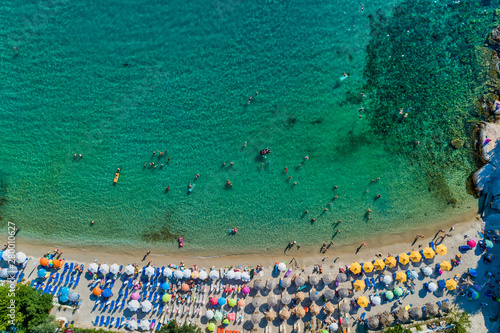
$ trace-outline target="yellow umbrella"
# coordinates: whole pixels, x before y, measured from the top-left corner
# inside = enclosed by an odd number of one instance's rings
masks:
[[[384,261],[379,259],[375,261],[374,266],[376,270],[383,270],[385,268],[385,264]]]
[[[432,259],[435,255],[435,253],[433,249],[429,247],[426,247],[423,251],[423,253],[424,257],[428,259]]]
[[[396,280],[397,280],[401,283],[406,282],[407,280],[407,274],[406,276],[405,272],[401,271],[396,274]]]
[[[436,253],[442,256],[447,254],[447,247],[445,245],[441,244],[440,244],[436,246]]]
[[[447,271],[451,270],[452,267],[449,261],[443,261],[440,266],[441,269]]]
[[[364,272],[369,273],[373,271],[374,267],[372,263],[370,262],[366,262],[363,264],[363,268]]]
[[[355,274],[357,274],[361,273],[362,267],[361,269],[361,265],[357,262],[353,263],[352,263],[350,267],[350,271]]]
[[[404,265],[408,264],[410,260],[408,255],[405,253],[404,253],[399,256],[399,262],[403,265]]]
[[[456,289],[457,285],[457,282],[456,281],[452,279],[448,279],[447,281],[446,279],[446,287],[448,290],[452,290]]]
[[[365,289],[365,282],[362,280],[356,280],[354,283],[354,288],[359,291]]]
[[[412,251],[410,255],[410,260],[413,262],[419,262],[422,258],[422,257],[418,251]]]
[[[360,307],[364,307],[363,308],[368,306],[369,302],[368,298],[366,296],[362,296],[358,298],[357,302]]]
[[[389,257],[385,259],[385,265],[386,265],[390,268],[392,268],[396,266],[397,264],[397,262],[395,258],[393,257]]]

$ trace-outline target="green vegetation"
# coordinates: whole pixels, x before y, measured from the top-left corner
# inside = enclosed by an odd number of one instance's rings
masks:
[[[411,330],[407,328],[405,328],[401,325],[396,325],[396,326],[388,328],[385,331],[384,329],[384,333],[411,333]]]
[[[465,333],[469,332],[468,329],[471,326],[470,315],[467,311],[461,312],[456,312],[456,311],[451,313],[450,317],[448,317],[447,322],[449,324],[453,324],[454,326],[453,328],[448,330],[448,332],[453,333]]]
[[[18,284],[15,288],[15,296],[10,290],[9,285],[4,285],[0,286],[0,331],[11,331],[11,326],[10,321],[13,319],[8,316],[11,312],[9,306],[11,306],[11,300],[15,301],[11,307],[15,307],[15,314],[14,323],[18,332],[54,332],[49,330],[53,326],[51,322],[53,318],[49,316],[49,310],[53,307],[52,300],[52,296],[48,294],[43,294],[39,291],[37,291],[26,284]]]
[[[159,333],[202,333],[202,330],[198,327],[192,324],[188,325],[184,324],[185,325],[179,326],[175,321],[171,321],[170,323],[160,328]]]

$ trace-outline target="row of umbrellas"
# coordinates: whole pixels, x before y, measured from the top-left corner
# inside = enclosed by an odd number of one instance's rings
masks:
[[[9,261],[13,259],[16,264],[19,264],[24,263],[27,258],[26,254],[22,252],[17,252],[14,254],[15,251],[12,249],[7,249],[3,251],[0,251],[0,257],[5,261]]]
[[[59,268],[61,267],[63,262],[61,260],[57,259],[49,259],[45,257],[42,257],[40,260],[40,265],[44,267],[53,268]]]
[[[133,320],[128,321],[128,328],[131,330],[137,330],[138,328],[145,331],[151,329],[151,323],[150,321],[146,319],[142,319],[139,324],[137,321]]]

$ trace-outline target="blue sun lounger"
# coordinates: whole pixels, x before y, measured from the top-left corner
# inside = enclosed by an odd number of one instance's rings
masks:
[[[374,277],[371,277],[370,280],[374,288],[375,288],[376,284]]]
[[[73,288],[76,288],[78,285],[80,280],[80,276],[79,274],[76,278],[75,284],[74,284]]]
[[[142,275],[145,275],[145,271],[146,267],[144,266],[142,271]]]
[[[156,324],[156,320],[154,319],[153,318],[150,329],[154,329],[154,328]]]
[[[74,263],[71,263],[69,268],[69,272],[72,272],[74,267]]]
[[[75,281],[75,277],[73,276],[72,275],[69,283],[69,287],[71,287],[71,286]]]
[[[114,311],[118,310],[118,309],[120,306],[120,302],[121,301],[117,300],[115,306]]]
[[[110,322],[110,316],[107,316],[105,323],[105,327],[108,327]]]
[[[148,300],[151,301],[152,300],[153,292],[152,290],[149,295]]]
[[[109,327],[112,327],[114,322],[114,319],[116,318],[112,317],[110,319]]]
[[[369,278],[366,278],[365,282],[366,280],[366,284],[367,288],[371,288],[371,286]]]
[[[101,302],[99,307],[99,311],[102,311],[105,304],[105,302]]]
[[[124,298],[127,299],[128,297],[128,289],[125,290]]]
[[[23,271],[18,278],[17,281],[17,283],[21,282],[21,281],[25,274],[24,273]]]
[[[115,328],[119,328],[120,324],[120,319],[122,318],[118,317],[117,317],[116,321]]]
[[[153,302],[156,302],[158,297],[158,292],[156,291],[154,295]]]
[[[366,317],[366,312],[363,312],[360,318],[361,321],[364,321]]]
[[[120,307],[120,310],[123,310],[125,305],[125,302],[127,301],[123,300]]]
[[[435,251],[436,251],[435,248],[434,242],[431,241],[429,244],[431,248]]]
[[[48,288],[51,286],[47,284],[43,290],[43,293],[47,293],[48,292]]]
[[[59,278],[60,274],[58,271],[55,275],[54,279],[54,283],[58,283],[57,282]]]
[[[110,310],[110,312],[114,310],[115,304],[115,300],[112,300],[110,306],[109,312]]]
[[[94,326],[97,326],[99,322],[99,316],[96,316],[96,318],[94,322]]]
[[[155,330],[157,331],[160,330],[161,326],[161,322],[159,322],[158,325],[157,325]]]
[[[67,275],[64,283],[64,286],[67,286],[69,282],[70,275]]]
[[[67,263],[65,263],[63,271],[63,275],[69,268],[69,264]]]
[[[99,326],[102,326],[104,323],[105,317],[103,316],[101,316]]]
[[[32,280],[30,286],[31,287],[33,288],[35,285],[36,281],[34,280]]]
[[[121,317],[121,321],[120,328],[124,326],[125,324],[125,317]]]
[[[54,295],[55,295],[59,287],[57,286],[55,286],[55,287],[51,294]]]
[[[134,287],[133,286],[133,279],[131,278],[129,278],[128,283],[128,288]]]

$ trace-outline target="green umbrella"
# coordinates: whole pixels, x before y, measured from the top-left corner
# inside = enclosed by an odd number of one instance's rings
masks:
[[[493,242],[489,240],[486,240],[485,243],[486,247],[489,248],[493,248]]]
[[[387,291],[385,295],[388,300],[392,300],[394,297],[394,295],[392,291]]]
[[[214,319],[217,321],[222,320],[223,315],[222,314],[220,311],[216,311],[218,312],[215,312]]]
[[[222,323],[225,325],[229,325],[229,321],[226,317],[226,319],[224,319]]]
[[[322,330],[321,333],[330,333],[326,330]]]
[[[232,307],[236,306],[237,302],[236,299],[232,298],[228,300],[228,304],[231,308]]]
[[[210,323],[207,328],[208,328],[209,331],[214,331],[216,327],[217,326],[213,323]]]
[[[401,296],[403,293],[402,289],[400,287],[396,287],[393,291],[394,295],[399,296]]]
[[[162,297],[163,302],[169,302],[171,299],[171,295],[167,294],[164,294]]]

